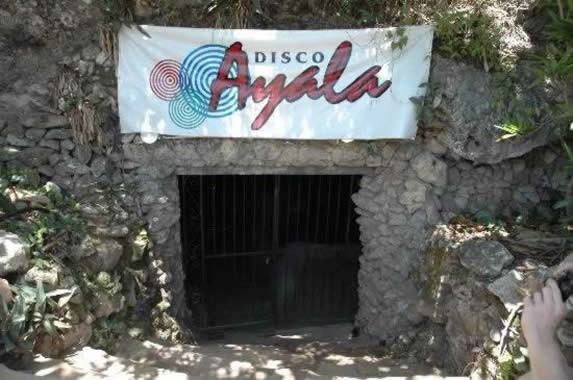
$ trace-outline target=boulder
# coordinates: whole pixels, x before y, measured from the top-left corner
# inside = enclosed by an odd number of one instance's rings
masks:
[[[71,129],[65,128],[67,129],[63,129],[57,128],[59,129],[52,129],[47,132],[45,136],[45,139],[49,139],[62,140],[68,139],[72,137],[72,133]]]
[[[45,135],[46,131],[45,129],[35,128],[30,128],[26,130],[25,135],[28,139],[35,141],[39,140]]]
[[[54,140],[51,140],[43,139],[39,142],[39,146],[44,147],[50,148],[54,150],[59,150],[60,148],[60,144],[58,141]]]
[[[36,284],[39,281],[46,285],[53,287],[57,285],[58,281],[59,268],[52,268],[42,269],[38,267],[33,267],[27,271],[24,277],[25,281]]]
[[[8,304],[8,303],[12,302],[13,298],[12,291],[11,293],[10,285],[6,279],[0,278],[0,297],[4,299],[4,302]]]
[[[114,295],[102,294],[100,292],[95,300],[95,305],[94,316],[97,318],[105,318],[109,316],[122,310],[125,304],[125,297],[119,293]]]
[[[409,213],[412,213],[421,207],[424,203],[426,199],[426,185],[420,181],[412,180],[408,180],[405,184],[406,188],[405,192],[402,193],[399,198],[399,202],[407,208]]]
[[[461,373],[474,358],[475,350],[481,350],[491,330],[501,330],[503,318],[499,313],[495,306],[491,305],[483,309],[481,302],[474,304],[473,299],[466,302],[459,302],[448,312],[448,321],[446,324],[446,333],[449,346],[449,351],[450,359],[454,365]]]
[[[49,198],[46,195],[33,190],[28,190],[17,188],[10,191],[6,191],[5,195],[13,202],[21,201],[32,207],[45,206],[49,204],[50,202]]]
[[[412,160],[411,165],[419,178],[428,183],[441,187],[445,187],[447,180],[447,164],[428,152],[423,152],[417,156]]]
[[[50,156],[54,151],[52,149],[45,147],[31,147],[22,150],[16,155],[16,159],[20,160],[20,161],[29,166],[35,167],[40,166],[47,163]]]
[[[79,245],[72,246],[70,252],[73,257],[78,260],[82,260],[86,258],[95,254],[96,252],[94,244],[90,236],[86,236]]]
[[[0,230],[0,277],[10,273],[24,270],[28,264],[29,245],[22,240],[18,235],[8,232]]]
[[[124,225],[117,225],[113,226],[101,226],[95,227],[94,232],[95,235],[106,237],[112,237],[116,238],[120,237],[124,237],[128,235],[129,231],[128,227]]]
[[[502,133],[496,126],[501,125],[506,117],[506,110],[493,106],[503,95],[504,87],[499,85],[494,76],[480,68],[434,55],[432,65],[430,82],[438,85],[442,100],[438,108],[443,118],[434,122],[438,125],[447,124],[442,137],[445,144],[451,152],[464,159],[479,163],[495,164],[511,158],[519,157],[536,148],[558,138],[560,129],[551,127],[539,128],[527,136],[497,141]],[[525,64],[516,68],[519,83],[517,87],[528,88],[523,94],[523,104],[545,104],[552,103],[552,99],[548,99],[543,84],[531,88],[532,79]]]
[[[63,151],[70,151],[74,149],[75,147],[75,146],[74,142],[70,139],[65,139],[67,140],[63,140],[60,142],[60,146]]]
[[[92,333],[92,328],[88,323],[84,322],[72,326],[64,331],[61,335],[40,334],[36,339],[34,348],[34,352],[50,358],[54,358],[59,357],[74,347],[78,346],[79,347],[87,344],[91,337]]]
[[[101,176],[106,172],[107,168],[107,161],[105,157],[99,156],[97,157],[96,157],[92,160],[90,168],[92,173],[96,178]]]
[[[461,264],[470,271],[480,276],[489,277],[494,277],[500,275],[503,268],[513,261],[513,257],[509,251],[498,241],[490,240],[469,240],[458,246],[457,251]]]
[[[43,165],[38,168],[38,172],[43,175],[47,177],[52,177],[55,173],[55,171],[51,166],[47,165]]]
[[[102,271],[112,271],[116,266],[123,253],[123,247],[120,243],[113,239],[102,238],[100,239],[93,239],[93,245],[95,249],[95,253],[87,258],[85,262],[90,269],[97,272]]]
[[[35,145],[35,143],[29,139],[25,138],[18,137],[12,134],[9,134],[6,139],[6,143],[13,146],[22,147],[31,147]]]
[[[22,124],[27,127],[42,128],[46,129],[62,127],[69,125],[69,120],[65,116],[49,114],[38,114],[29,116],[22,121]]]

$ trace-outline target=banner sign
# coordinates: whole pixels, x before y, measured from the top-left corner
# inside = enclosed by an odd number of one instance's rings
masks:
[[[119,36],[118,98],[122,133],[147,132],[179,136],[296,139],[365,139],[414,138],[416,131],[416,108],[410,98],[424,95],[425,87],[420,85],[428,81],[433,32],[430,26],[413,26],[404,28],[308,31],[242,30],[203,29],[142,26],[144,33],[135,28],[122,27]]]

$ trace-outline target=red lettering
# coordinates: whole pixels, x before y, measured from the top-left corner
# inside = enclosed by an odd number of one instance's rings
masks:
[[[242,49],[242,43],[236,42],[228,48],[218,73],[217,78],[211,85],[212,94],[209,107],[211,111],[216,110],[223,92],[234,87],[238,87],[238,109],[243,109],[249,96],[257,103],[267,100],[266,104],[250,126],[254,130],[258,130],[266,123],[274,111],[282,101],[293,102],[306,95],[311,99],[317,99],[324,95],[325,100],[332,104],[336,104],[345,101],[354,102],[366,94],[374,98],[379,97],[387,91],[391,85],[391,81],[387,80],[380,84],[376,75],[381,70],[381,66],[373,66],[364,72],[344,89],[337,93],[334,87],[342,76],[346,68],[351,55],[352,45],[349,41],[344,41],[336,49],[327,66],[324,76],[322,85],[318,86],[316,75],[320,70],[318,66],[312,66],[306,69],[289,83],[285,86],[286,78],[285,74],[279,74],[267,84],[263,77],[258,77],[249,85],[248,56]],[[237,78],[228,77],[235,64],[238,68]]]

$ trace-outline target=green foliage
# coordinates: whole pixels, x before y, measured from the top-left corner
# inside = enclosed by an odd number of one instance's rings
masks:
[[[438,85],[431,83],[423,83],[418,87],[426,88],[426,92],[424,96],[412,97],[409,99],[416,107],[417,118],[419,127],[429,127],[433,119],[433,101],[435,97],[438,90]]]
[[[528,367],[528,360],[526,347],[521,346],[517,340],[510,343],[508,348],[499,359],[499,378],[502,380],[512,380],[516,379],[527,371]]]
[[[482,65],[487,72],[491,68],[498,69],[501,67],[501,57],[500,52],[501,46],[499,29],[495,24],[492,18],[477,11],[457,11],[452,13],[444,13],[440,14],[435,17],[435,33],[437,50],[453,59],[466,60]]]
[[[127,326],[123,320],[115,315],[95,321],[92,326],[93,328],[93,333],[89,344],[94,348],[98,349],[102,349],[113,354],[117,347],[118,337],[125,333]]]
[[[339,14],[352,19],[357,19],[361,25],[375,25],[384,24],[388,25],[395,24],[413,24],[415,21],[412,17],[411,7],[417,5],[423,5],[424,2],[419,0],[336,0],[334,6]]]
[[[207,14],[211,14],[215,16],[217,26],[227,28],[246,28],[250,17],[253,12],[253,2],[249,0],[211,0],[207,8]]]
[[[98,295],[105,294],[111,296],[119,293],[122,288],[120,275],[111,275],[106,272],[100,272],[94,275],[93,275],[81,270],[76,270],[75,277],[79,283],[81,288],[85,291],[88,297],[97,297]]]
[[[545,78],[550,78],[554,80],[565,81],[569,81],[573,79],[573,47],[564,47],[561,49],[554,46],[549,46],[544,55],[537,55],[533,57],[533,62],[532,71],[538,75],[537,81],[533,84],[541,83]]]
[[[545,7],[550,20],[546,28],[546,32],[545,33],[548,39],[554,43],[564,45],[571,45],[573,42],[573,0],[545,0]]]
[[[557,210],[562,210],[564,211],[560,221],[564,231],[571,237],[573,230],[573,150],[566,141],[562,141],[563,148],[566,154],[566,163],[564,169],[569,175],[570,180],[568,185],[566,194],[564,199],[561,200],[552,207]]]
[[[386,37],[393,40],[391,43],[391,49],[394,50],[401,50],[406,46],[407,46],[408,41],[408,37],[405,33],[405,28],[403,27],[398,27],[395,32],[389,31],[387,32]]]
[[[77,241],[86,233],[86,224],[82,219],[79,212],[80,204],[73,198],[63,196],[60,191],[49,187],[40,187],[27,184],[25,178],[31,175],[30,171],[14,170],[9,171],[5,170],[0,173],[0,213],[5,215],[0,217],[0,228],[17,234],[26,240],[30,245],[32,250],[42,255],[52,252],[56,252],[61,248]],[[22,189],[26,189],[39,196],[47,196],[48,202],[44,207],[29,207],[25,209],[18,209],[6,194],[17,194]]]
[[[130,0],[97,0],[96,4],[99,8],[104,18],[104,23],[111,26],[116,32],[122,24],[129,24],[133,22],[133,14]]]
[[[65,307],[76,289],[62,289],[45,293],[42,283],[38,282],[36,287],[25,285],[17,285],[12,287],[14,298],[10,306],[5,303],[4,299],[0,296],[0,355],[12,352],[31,352],[38,334],[45,333],[52,335],[56,335],[63,330],[71,326],[60,315],[61,308]]]
[[[547,21],[545,26],[544,41],[544,50],[533,56],[533,61],[532,70],[537,76],[536,84],[539,83],[549,82],[561,95],[561,102],[567,104],[569,100],[569,90],[573,82],[573,0],[547,0],[544,5]]]
[[[528,82],[518,78],[526,74],[520,70],[506,70],[494,73],[496,92],[494,104],[495,109],[504,116],[504,122],[498,127],[503,133],[497,141],[502,141],[514,137],[527,135],[548,122],[551,114],[554,113],[554,105],[550,104],[543,98],[536,97],[532,94],[530,89],[525,87],[523,83]]]
[[[518,136],[524,136],[528,134],[534,130],[533,125],[529,124],[528,120],[523,120],[516,119],[512,120],[505,121],[501,126],[495,126],[504,132],[502,136],[497,139],[498,142],[506,139],[511,138]]]
[[[505,230],[506,226],[505,222],[498,218],[487,209],[481,209],[471,215],[471,219],[475,222],[484,226],[491,230]]]

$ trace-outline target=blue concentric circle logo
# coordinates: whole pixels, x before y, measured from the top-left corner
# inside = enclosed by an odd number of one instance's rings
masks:
[[[229,89],[223,92],[215,111],[210,111],[209,106],[211,95],[211,85],[217,78],[219,70],[226,53],[227,47],[223,45],[209,44],[194,49],[186,56],[181,64],[176,60],[166,59],[158,62],[152,70],[149,77],[150,89],[158,98],[169,102],[168,111],[170,119],[180,128],[189,129],[195,128],[202,124],[207,118],[219,118],[228,116],[238,110],[238,88]],[[238,77],[238,69],[236,65],[230,69],[229,77],[234,78]]]

